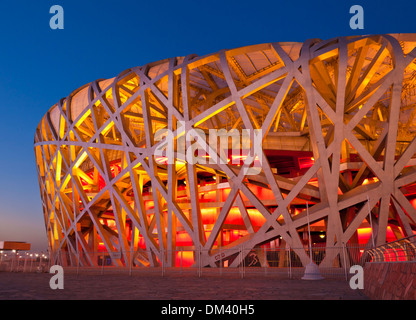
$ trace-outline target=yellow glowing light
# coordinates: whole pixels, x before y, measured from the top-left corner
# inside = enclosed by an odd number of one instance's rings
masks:
[[[86,118],[91,114],[91,110],[89,108],[81,117],[75,126],[77,127],[81,125]]]
[[[75,168],[78,168],[83,162],[87,157],[87,153],[84,151],[80,157],[78,159],[74,165]]]
[[[112,127],[113,127],[114,123],[112,121],[103,129],[101,134],[104,136],[109,132]]]

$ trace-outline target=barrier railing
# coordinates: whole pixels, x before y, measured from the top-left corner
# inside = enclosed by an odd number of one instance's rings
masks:
[[[81,273],[91,272],[103,274],[111,272],[127,273],[131,275],[139,273],[160,275],[179,274],[192,274],[200,277],[204,275],[232,275],[241,277],[250,276],[272,276],[293,279],[301,278],[305,271],[305,264],[310,261],[311,255],[313,262],[319,266],[319,271],[324,278],[343,278],[348,279],[350,266],[358,264],[362,266],[368,262],[416,261],[416,235],[392,242],[373,248],[365,248],[364,246],[344,245],[337,247],[312,246],[312,250],[307,246],[300,248],[280,247],[271,248],[259,247],[252,249],[238,248],[230,255],[230,251],[220,248],[213,252],[202,249],[192,250],[182,248],[172,251],[163,249],[158,255],[141,249],[132,252],[117,252],[111,253],[103,251],[78,254],[71,252],[59,251],[58,255],[50,259],[46,254],[19,253],[5,252],[0,253],[0,271],[13,272],[48,272],[51,265],[55,264],[62,265],[66,271]],[[309,259],[305,262],[305,256],[299,257],[299,252],[304,252]]]
[[[362,265],[372,257],[366,253],[364,246],[356,246],[344,245],[339,247],[324,247],[312,246],[311,256],[309,247],[296,249],[287,247],[246,249],[242,247],[231,252],[220,248],[214,252],[208,251],[200,248],[196,250],[162,250],[157,254],[142,250],[137,250],[133,252],[121,252],[110,253],[105,251],[84,253],[78,255],[74,253],[60,251],[58,255],[53,258],[51,264],[58,264],[63,266],[66,271],[77,273],[85,273],[106,274],[115,272],[132,275],[137,274],[160,275],[182,274],[200,276],[235,276],[239,277],[270,276],[291,279],[298,279],[304,276],[305,266],[309,261],[312,254],[312,261],[319,266],[320,273],[325,278],[343,278],[348,279],[350,266],[358,264]],[[304,252],[306,256],[299,257],[298,252]]]
[[[18,252],[5,251],[0,253],[0,271],[13,272],[37,272],[39,273],[48,271],[50,266],[50,261],[47,255],[40,253]]]

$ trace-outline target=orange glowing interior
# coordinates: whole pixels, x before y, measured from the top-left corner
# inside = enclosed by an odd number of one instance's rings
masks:
[[[197,186],[205,190],[200,192],[200,204],[207,204],[201,207],[201,218],[204,229],[205,238],[208,239],[221,209],[216,203],[226,200],[230,192],[230,187],[216,189],[216,180],[211,177]],[[229,211],[224,221],[222,229],[214,244],[216,248],[229,245],[240,238],[249,235],[243,215],[239,208],[236,204]],[[175,265],[184,267],[191,266],[195,261],[192,237],[184,230],[178,220],[175,238],[176,250]],[[298,157],[298,168],[276,170],[286,170],[287,177],[296,176],[313,165],[314,159],[309,155]],[[255,207],[246,206],[246,214],[255,232],[263,225],[266,219]],[[248,183],[248,187],[256,197],[266,202],[275,200],[272,190],[253,184]],[[80,179],[85,191],[90,192],[94,187],[91,182],[94,178],[98,183],[98,189],[102,190],[105,186],[104,179],[99,175],[94,177],[94,172],[89,172],[85,177]],[[148,215],[148,223],[152,222],[154,207],[154,200],[149,191],[143,190],[144,208]],[[364,224],[357,232],[358,244],[364,245],[371,240],[371,228]],[[117,233],[117,226],[110,210],[98,222]],[[177,198],[179,203],[186,207],[187,203],[186,184],[178,185],[178,193]],[[387,242],[396,240],[399,234],[403,235],[402,229],[398,226],[395,233],[389,225],[387,233]],[[321,220],[310,225],[314,230],[321,230],[320,239],[324,242],[325,222]],[[110,164],[112,177],[116,177],[122,170],[121,162],[117,161]],[[301,213],[305,208],[305,201],[298,201],[299,206],[294,206],[291,214],[295,216]],[[135,248],[145,249],[145,240],[140,233],[135,240]],[[132,228],[131,223],[127,217],[125,227],[128,242],[132,239]],[[101,252],[106,251],[106,247],[99,235],[97,249]],[[240,164],[237,160],[244,161],[244,156],[233,156],[231,160],[235,163]],[[377,178],[364,179],[363,184],[378,182]],[[312,179],[308,184],[317,187],[318,183],[317,179]],[[241,198],[244,203],[249,203],[249,199],[241,193]],[[129,203],[133,209],[134,205],[132,190],[128,193],[133,198]],[[154,239],[158,244],[157,233],[153,233]],[[416,198],[410,201],[416,208]],[[158,163],[168,160],[160,158]],[[79,206],[83,206],[82,201]],[[313,198],[310,203],[313,204]]]

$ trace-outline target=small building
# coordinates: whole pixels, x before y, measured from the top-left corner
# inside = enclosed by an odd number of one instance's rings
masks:
[[[8,250],[25,251],[29,251],[31,248],[31,244],[26,242],[10,241],[0,241],[0,250]]]

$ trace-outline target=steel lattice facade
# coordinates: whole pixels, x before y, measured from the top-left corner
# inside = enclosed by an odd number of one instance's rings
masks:
[[[389,240],[413,235],[416,227],[416,210],[412,204],[416,189],[416,139],[416,34],[385,35],[342,37],[323,41],[315,39],[300,43],[269,43],[222,51],[201,57],[195,55],[173,58],[126,70],[113,79],[94,81],[76,90],[53,106],[42,119],[36,131],[34,147],[46,228],[51,254],[68,265],[98,266],[100,252],[105,252],[116,266],[126,266],[130,260],[137,266],[158,266],[162,260],[169,266],[178,265],[176,249],[188,252],[190,264],[217,267],[219,249],[223,260],[233,267],[251,250],[257,254],[262,265],[267,265],[267,257],[262,256],[262,248],[272,245],[289,245],[305,265],[310,261],[305,245],[305,232],[309,219],[312,231],[321,233],[325,248],[338,248],[347,243],[382,244]],[[255,165],[243,161],[248,154],[230,155],[226,162],[190,163],[179,154],[179,147],[192,148],[196,141],[183,139],[194,128],[208,133],[210,129],[261,131],[261,150],[256,159],[262,161],[258,174],[248,175],[244,169]],[[166,141],[155,137],[161,128],[173,133],[173,162],[156,152]],[[329,249],[320,265],[332,265],[342,252]],[[372,230],[364,240],[361,230]],[[248,153],[257,146],[251,142]]]

